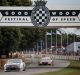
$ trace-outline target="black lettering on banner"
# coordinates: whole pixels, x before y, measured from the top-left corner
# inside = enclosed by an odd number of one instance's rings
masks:
[[[50,16],[78,16],[80,12],[80,10],[50,10]]]
[[[32,10],[0,10],[1,14],[4,16],[31,16],[31,14]]]
[[[1,14],[4,16],[31,16],[31,14],[32,10],[0,10]],[[80,12],[80,10],[49,10],[50,14],[50,16],[78,16]]]

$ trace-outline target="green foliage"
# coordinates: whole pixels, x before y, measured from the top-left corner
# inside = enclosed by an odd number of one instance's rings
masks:
[[[20,42],[22,36],[19,28],[0,28],[0,54],[1,52],[0,56],[2,54],[6,54],[7,53],[8,55],[8,52],[18,50],[18,49]]]
[[[30,0],[0,0],[0,5],[3,6],[28,6],[32,5],[32,1]]]
[[[32,28],[34,29],[22,28],[13,28],[15,27],[11,28],[6,28],[2,27],[1,29],[0,27],[0,52],[1,50],[4,54],[6,51],[11,52],[9,51],[23,50],[29,49],[34,47],[37,41],[37,40],[44,39],[44,37],[46,29],[36,29]]]
[[[36,28],[31,29],[25,28],[21,28],[21,32],[23,35],[20,45],[20,49],[23,50],[27,49],[32,48],[34,47],[37,41],[37,40],[44,39],[45,31],[47,30],[43,29],[34,29]]]

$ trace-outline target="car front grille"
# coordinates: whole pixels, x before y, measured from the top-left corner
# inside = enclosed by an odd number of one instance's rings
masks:
[[[44,65],[48,64],[48,62],[42,62],[43,66]]]
[[[6,70],[8,71],[13,70],[19,70],[21,69],[17,66],[13,65],[8,65],[10,66],[7,66]]]

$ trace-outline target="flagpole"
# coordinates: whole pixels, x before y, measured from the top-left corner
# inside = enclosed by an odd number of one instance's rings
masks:
[[[52,49],[52,28],[51,30],[51,51]],[[52,52],[53,54],[53,51]]]
[[[62,49],[62,33],[61,35],[61,51]]]
[[[74,43],[75,41],[75,33],[74,35]]]
[[[42,51],[42,39],[41,41],[41,53]]]
[[[46,32],[45,38],[46,50],[46,55],[47,53],[47,30]]]
[[[75,33],[74,35],[74,44],[75,42]],[[75,53],[74,51],[74,55],[75,57]]]
[[[67,34],[67,52],[68,50],[68,32]]]
[[[39,52],[38,49],[38,39],[37,42],[37,54]]]
[[[34,51],[34,47],[33,50],[33,55],[35,52]]]
[[[56,30],[56,52],[57,50],[57,28]]]

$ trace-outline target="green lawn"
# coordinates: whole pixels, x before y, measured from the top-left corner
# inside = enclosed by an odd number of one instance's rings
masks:
[[[80,75],[80,61],[71,61],[71,63],[67,68],[63,68],[62,70],[54,72],[50,72],[38,74],[34,74],[37,75]]]
[[[70,66],[69,64],[68,68],[73,68],[78,69],[79,68],[80,70],[80,61],[71,61]]]

